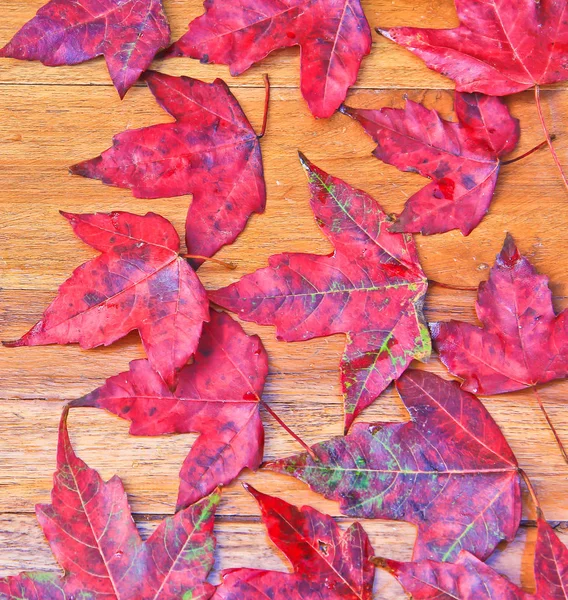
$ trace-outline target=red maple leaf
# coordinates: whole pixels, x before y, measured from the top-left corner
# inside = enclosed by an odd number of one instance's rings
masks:
[[[434,181],[408,199],[402,213],[389,230],[397,232],[420,232],[426,235],[458,229],[465,235],[469,235],[487,212],[494,193],[500,166],[500,157],[512,151],[520,136],[518,120],[511,117],[506,105],[499,99],[478,94],[457,94],[455,98],[455,109],[458,119],[458,123],[442,120],[437,112],[409,100],[404,109],[385,108],[378,110],[355,109],[343,106],[340,110],[358,121],[378,144],[373,153],[377,158],[403,171],[416,172]]]
[[[206,293],[196,274],[178,252],[180,243],[178,234],[169,221],[153,213],[140,216],[124,212],[81,214],[61,213],[70,223],[78,237],[103,254],[80,266],[60,288],[57,297],[45,311],[42,319],[18,341],[4,343],[10,347],[78,343],[85,349],[111,344],[137,328],[150,361],[169,386],[173,385],[179,369],[184,366],[197,347],[203,324],[210,316]]]
[[[408,27],[398,27],[378,30],[382,35],[407,48],[424,60],[429,67],[454,80],[458,91],[483,93],[500,96],[523,91],[535,85],[551,84],[568,79],[568,62],[566,58],[566,46],[568,38],[568,21],[565,0],[490,0],[483,2],[468,0],[455,0],[460,26],[453,29],[428,29]]]
[[[334,438],[311,447],[316,460],[307,452],[267,464],[269,470],[296,477],[327,498],[339,501],[342,513],[352,517],[401,520],[416,524],[418,532],[413,555],[414,559],[452,560],[464,548],[484,560],[502,539],[512,540],[518,528],[521,515],[520,485],[517,461],[499,428],[481,402],[474,396],[460,389],[456,382],[446,381],[428,372],[409,370],[399,378],[396,387],[412,418],[407,423],[357,423],[347,436]]]
[[[150,71],[145,78],[159,105],[177,120],[173,123],[166,123],[120,133],[113,138],[113,146],[98,157],[70,167],[72,173],[99,180],[106,184],[131,189],[134,197],[147,198],[171,197],[192,194],[193,199],[187,215],[186,242],[188,253],[196,255],[211,256],[224,245],[232,243],[245,226],[250,214],[264,212],[266,194],[260,145],[257,136],[237,101],[223,81],[218,79],[211,84],[187,77],[174,77]]]
[[[410,235],[388,233],[386,226],[390,221],[373,198],[324,172],[302,157],[302,162],[310,182],[311,206],[319,226],[335,247],[335,252],[328,256],[289,253],[273,256],[269,260],[269,266],[244,277],[238,282],[210,294],[211,301],[238,314],[239,318],[265,325],[275,325],[278,339],[288,341],[299,341],[341,333],[347,334],[347,342],[341,363],[341,375],[345,401],[345,425],[348,429],[355,417],[375,400],[393,380],[400,376],[414,358],[425,359],[430,355],[430,341],[422,313],[422,306],[427,287],[427,280],[420,266],[414,241]]]
[[[0,56],[29,60],[38,60],[48,66],[73,65],[104,55],[113,83],[122,98],[139,77],[149,66],[157,52],[169,45],[170,31],[161,0],[67,0],[52,0],[39,10],[36,16],[26,24],[0,52]]]
[[[476,311],[482,327],[459,321],[442,322],[431,324],[432,335],[442,361],[453,374],[463,379],[462,387],[469,391],[485,395],[502,393],[521,389],[568,376],[568,309],[555,316],[547,277],[538,274],[528,260],[519,253],[511,236],[507,235],[503,248],[491,270],[488,281],[480,283]]]
[[[207,600],[215,589],[205,581],[214,561],[213,553],[215,543],[213,533],[214,515],[221,496],[216,492],[198,503],[162,521],[149,539],[143,543],[136,529],[121,480],[116,476],[105,483],[97,472],[77,457],[71,445],[66,426],[67,410],[65,410],[60,425],[57,461],[51,504],[36,506],[37,518],[56,558],[66,574],[63,579],[49,573],[26,573],[0,580],[0,598],[23,598],[30,600],[59,600],[97,597],[112,600],[177,600],[185,596],[197,600]]]
[[[355,83],[362,59],[371,50],[371,33],[359,0],[242,0],[238,2],[229,2],[222,0],[204,0],[205,13],[190,23],[188,32],[168,50],[168,56],[188,56],[209,63],[229,64],[232,76],[240,74],[275,50],[298,45],[301,47],[301,91],[315,117],[330,117],[345,99],[349,87]]]
[[[374,559],[373,561],[393,574],[412,598],[425,600],[568,600],[568,548],[564,546],[548,523],[540,516],[538,520],[538,529],[534,563],[534,570],[536,585],[536,594],[530,594],[520,589],[488,566],[467,552],[461,552],[455,564],[426,561],[406,563],[384,559]]]
[[[331,517],[307,506],[298,508],[280,499],[264,494],[245,484],[246,489],[254,496],[261,508],[263,521],[271,539],[290,561],[294,568],[294,574],[254,569],[234,569],[223,572],[223,580],[212,600],[288,600],[293,597],[305,600],[371,600],[374,575],[374,569],[369,560],[373,550],[367,535],[359,523],[353,524],[343,533]]]
[[[247,336],[238,323],[226,314],[211,311],[211,321],[205,326],[192,364],[180,370],[177,388],[172,392],[161,377],[154,371],[146,359],[131,362],[129,371],[110,378],[103,386],[84,397],[71,403],[70,406],[95,407],[103,408],[131,422],[130,433],[134,435],[157,435],[194,432],[200,434],[181,468],[178,507],[185,507],[208,494],[218,485],[230,483],[245,467],[257,469],[263,456],[264,432],[259,413],[259,404],[268,370],[268,357],[258,336]]]

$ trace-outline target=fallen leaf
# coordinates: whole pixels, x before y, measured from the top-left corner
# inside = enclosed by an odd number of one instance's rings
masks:
[[[355,424],[350,434],[312,446],[317,462],[307,452],[267,464],[269,470],[293,476],[305,482],[315,491],[330,499],[339,501],[341,512],[351,517],[400,520],[412,523],[419,529],[413,555],[414,560],[431,559],[446,561],[454,559],[462,548],[483,559],[489,556],[501,540],[512,540],[518,528],[521,515],[520,487],[517,461],[497,425],[476,397],[460,389],[456,382],[446,381],[430,373],[410,369],[397,380],[397,389],[412,419],[404,423]]]
[[[257,136],[237,101],[223,81],[217,78],[211,85],[189,77],[175,77],[150,71],[144,78],[160,106],[175,118],[175,123],[166,123],[120,133],[113,138],[113,146],[99,157],[71,166],[72,173],[99,180],[106,184],[131,189],[134,196],[141,198],[160,198],[192,194],[193,198],[187,215],[186,232],[186,244],[189,254],[211,256],[224,245],[232,243],[244,228],[251,214],[264,212],[266,194],[260,145]]]
[[[501,96],[523,91],[535,85],[551,84],[568,79],[568,63],[566,59],[566,39],[568,35],[568,20],[566,16],[566,2],[562,0],[520,0],[513,2],[506,0],[491,0],[484,2],[465,0],[455,0],[460,26],[453,29],[427,29],[407,27],[399,27],[377,30],[384,36],[405,47],[425,61],[428,67],[454,80],[458,91],[485,93],[491,95]]]
[[[36,515],[53,552],[66,574],[61,580],[51,573],[25,573],[13,578],[0,579],[0,598],[27,600],[54,600],[100,598],[112,600],[178,600],[183,597],[195,600],[207,600],[215,589],[205,580],[213,565],[215,540],[213,535],[214,515],[221,496],[217,492],[162,522],[146,542],[142,541],[136,529],[121,480],[116,476],[105,483],[97,473],[76,456],[69,439],[66,422],[67,414],[65,409],[60,423],[57,463],[51,504],[37,505]]]
[[[488,566],[467,552],[461,552],[455,564],[427,561],[405,563],[384,559],[375,560],[376,564],[386,569],[397,578],[405,590],[416,600],[566,600],[568,596],[568,551],[545,520],[539,516],[537,540],[534,562],[534,570],[536,585],[536,594],[532,595],[520,589]]]
[[[490,272],[489,281],[480,283],[476,311],[482,327],[459,321],[432,323],[431,330],[440,358],[453,374],[463,379],[462,388],[472,392],[487,395],[507,392],[521,389],[568,376],[568,309],[555,316],[547,277],[538,274],[526,258],[520,255],[511,236],[507,235],[503,248]]]
[[[223,572],[223,579],[212,600],[288,600],[293,597],[305,600],[371,600],[374,576],[374,569],[369,560],[373,550],[367,535],[359,523],[353,524],[343,533],[331,517],[307,506],[298,508],[280,499],[260,493],[251,486],[245,485],[246,489],[254,496],[261,508],[262,518],[271,539],[290,561],[294,569],[294,574],[254,569],[234,569]]]
[[[195,272],[179,254],[179,236],[170,222],[153,212],[140,216],[124,212],[85,214],[62,213],[79,238],[103,254],[80,266],[60,288],[58,296],[45,311],[42,319],[18,341],[4,343],[10,347],[78,343],[85,349],[109,345],[134,330],[138,329],[150,362],[170,387],[174,384],[179,369],[185,365],[197,347],[203,324],[210,317],[206,293]]]
[[[161,377],[154,371],[145,359],[130,362],[130,370],[108,379],[104,385],[86,396],[71,403],[71,407],[94,407],[103,408],[131,422],[130,434],[149,436],[191,432],[200,433],[181,469],[178,507],[185,507],[208,494],[219,485],[229,484],[245,467],[256,470],[263,458],[264,432],[259,413],[259,404],[268,370],[268,357],[258,336],[248,336],[228,314],[211,311],[211,322],[205,325],[193,362],[181,369],[176,390],[172,392]]]
[[[113,82],[121,98],[148,68],[157,52],[167,47],[170,39],[170,30],[161,0],[60,0],[52,0],[38,10],[36,16],[28,22],[0,52],[0,56],[26,60],[38,60],[48,66],[72,65],[84,62],[99,56],[104,56]]]
[[[436,111],[427,109],[420,104],[408,100],[404,109],[385,108],[378,110],[355,109],[344,106],[339,110],[358,121],[378,145],[373,154],[379,159],[403,171],[415,172],[434,181],[409,198],[402,213],[389,230],[397,232],[420,232],[426,235],[459,229],[463,235],[469,235],[488,211],[496,185],[500,166],[500,157],[515,149],[520,134],[518,120],[513,118],[501,99],[477,94],[456,94],[455,98],[455,109],[458,119],[458,123],[443,120]]]
[[[359,0],[242,0],[238,3],[221,0],[204,0],[205,13],[191,22],[187,33],[168,50],[167,55],[196,58],[205,63],[229,64],[232,76],[241,74],[274,50],[299,45],[301,49],[301,91],[315,117],[330,117],[345,99],[348,89],[355,83],[362,59],[371,50],[371,32]]]
[[[239,318],[265,325],[275,325],[278,339],[288,341],[299,341],[341,333],[347,334],[347,341],[341,364],[341,374],[345,403],[345,428],[349,428],[356,416],[376,399],[388,385],[404,371],[413,359],[427,359],[430,353],[430,340],[422,312],[423,301],[427,288],[427,280],[420,266],[412,236],[389,233],[386,229],[388,218],[373,198],[324,172],[302,157],[302,162],[310,182],[311,206],[319,226],[335,247],[335,252],[330,256],[290,253],[271,256],[268,267],[243,277],[239,282],[209,294],[213,302],[238,314]]]

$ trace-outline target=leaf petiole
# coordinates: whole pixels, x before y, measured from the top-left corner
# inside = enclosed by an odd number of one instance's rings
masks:
[[[540,86],[535,84],[535,99],[537,110],[542,127],[550,150],[554,161],[559,171],[564,184],[568,191],[568,181],[564,172],[561,164],[552,143],[552,138],[548,131],[544,118],[541,105],[540,98]]]

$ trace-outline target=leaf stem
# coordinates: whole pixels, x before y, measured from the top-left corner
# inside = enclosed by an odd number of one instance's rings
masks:
[[[208,257],[200,255],[190,254],[182,254],[181,258],[198,260],[205,261],[209,261],[220,265],[226,268],[234,271],[237,267],[236,263],[221,260],[216,258]]]
[[[542,510],[535,490],[527,474],[523,469],[519,468],[518,470],[526,485],[532,500],[534,504],[537,511],[538,516],[542,516]]]
[[[539,405],[554,436],[556,440],[558,447],[560,450],[566,463],[568,464],[568,455],[564,446],[546,410],[538,392],[536,386],[533,386],[533,390],[537,399]]]
[[[543,147],[548,144],[548,140],[546,139],[539,144],[523,154],[519,156],[509,160],[505,161],[501,161],[501,166],[504,166],[512,164],[524,159],[539,150]],[[553,141],[556,139],[556,135],[551,135],[549,140]]]
[[[537,110],[539,117],[546,139],[554,161],[561,175],[564,185],[568,191],[568,181],[565,175],[561,164],[552,143],[552,139],[548,131],[544,118],[541,105],[540,98],[540,86],[535,85],[535,99]]]
[[[315,462],[319,462],[318,458],[310,447],[294,432],[285,423],[274,411],[263,399],[259,398],[260,402],[265,409],[280,426],[303,447],[310,456]]]
[[[262,126],[260,134],[257,134],[257,139],[262,139],[266,132],[268,116],[268,112],[270,99],[271,88],[269,79],[268,74],[265,73],[263,76],[265,87],[265,96],[264,113]]]
[[[477,291],[479,287],[475,286],[456,286],[436,281],[437,280],[428,279],[428,283],[431,285],[436,285],[443,288],[452,290],[465,291]]]

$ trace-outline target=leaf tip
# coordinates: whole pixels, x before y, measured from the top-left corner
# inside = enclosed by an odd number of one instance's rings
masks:
[[[312,164],[302,152],[298,150],[298,154],[300,162],[302,166],[305,170],[306,172],[310,172],[311,170]]]
[[[513,236],[508,232],[507,232],[503,246],[501,251],[498,257],[498,261],[502,264],[508,267],[512,267],[520,258],[520,254],[516,246]]]
[[[378,34],[390,40],[393,40],[393,38],[391,34],[389,29],[385,29],[377,27],[376,26],[375,30]]]

